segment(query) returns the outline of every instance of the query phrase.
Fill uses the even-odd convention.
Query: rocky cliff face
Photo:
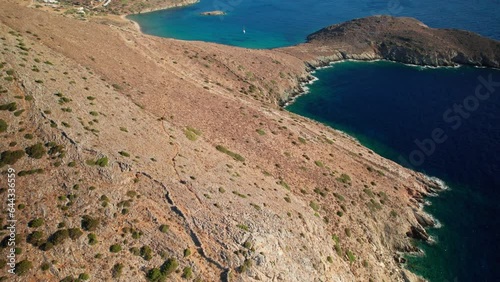
[[[282,49],[286,52],[291,52],[314,63],[346,59],[357,59],[364,60],[383,59],[416,65],[443,66],[468,65],[500,68],[500,42],[486,38],[471,32],[452,29],[436,29],[430,28],[421,22],[411,18],[399,18],[388,16],[374,16],[349,21],[322,29],[308,36],[307,43],[292,47]]]

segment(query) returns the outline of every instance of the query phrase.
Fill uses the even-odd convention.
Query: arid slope
[[[73,19],[4,1],[0,3],[1,84],[0,118],[7,123],[0,152],[26,151],[18,161],[2,157],[2,172],[9,167],[27,171],[17,176],[17,196],[20,206],[17,212],[18,262],[24,261],[25,272],[13,277],[18,281],[54,281],[86,274],[96,280],[145,281],[147,276],[170,281],[193,279],[200,281],[399,281],[416,279],[399,265],[399,251],[415,251],[408,236],[423,233],[421,218],[415,216],[424,195],[431,190],[432,182],[375,154],[344,134],[282,110],[277,105],[280,97],[296,90],[298,82],[307,77],[306,67],[301,59],[278,50],[250,50],[200,42],[186,42],[143,35],[131,29]],[[1,274],[10,278],[5,265]]]

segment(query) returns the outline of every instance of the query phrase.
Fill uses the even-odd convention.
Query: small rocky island
[[[225,15],[227,14],[223,11],[219,10],[213,10],[215,11],[210,11],[202,12],[201,15],[208,16],[220,16]]]

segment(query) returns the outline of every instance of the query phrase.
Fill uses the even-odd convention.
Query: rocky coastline
[[[215,44],[152,37],[130,30],[67,18],[8,3],[0,3],[1,29],[5,36],[3,44],[12,51],[30,46],[30,54],[43,54],[44,64],[15,52],[3,53],[13,83],[4,82],[9,103],[19,91],[29,96],[27,111],[18,118],[1,112],[13,127],[10,139],[32,144],[20,135],[20,118],[26,124],[39,124],[34,137],[43,144],[54,140],[68,148],[64,169],[52,167],[49,159],[22,161],[18,164],[48,166],[59,176],[35,175],[23,177],[24,188],[51,181],[46,189],[21,191],[19,198],[27,202],[39,202],[42,208],[34,210],[30,204],[21,215],[25,227],[32,216],[45,217],[48,235],[55,232],[58,221],[69,220],[69,226],[80,226],[80,218],[90,213],[103,223],[95,232],[102,243],[88,247],[92,252],[69,244],[44,252],[28,244],[22,256],[38,265],[46,260],[54,263],[53,271],[45,273],[33,269],[26,279],[37,280],[71,277],[85,266],[95,280],[111,280],[121,264],[126,278],[139,281],[175,260],[183,268],[171,273],[172,281],[184,281],[185,269],[204,280],[267,281],[423,281],[404,268],[405,259],[398,253],[419,253],[408,238],[432,242],[425,229],[439,226],[438,222],[422,210],[426,198],[446,189],[442,183],[417,172],[411,171],[377,155],[347,135],[313,121],[282,111],[273,103],[282,96],[293,97],[294,93],[304,93],[306,85],[314,80],[313,71],[334,62],[348,59],[371,60],[407,57],[397,43],[364,42],[363,35],[334,35],[327,29],[300,46],[270,50],[251,50]],[[74,217],[68,217],[53,199],[66,193],[71,186],[76,194],[80,185],[89,187],[89,192],[78,194],[78,202],[87,210],[73,209]],[[131,251],[151,248],[152,258],[118,254],[108,255],[111,243],[122,243]],[[482,57],[462,56],[462,61],[493,65],[498,60],[483,52]],[[266,81],[274,78],[282,88],[267,94]],[[96,267],[94,253],[105,253],[106,267]],[[25,58],[40,68],[33,83],[33,69],[22,67]],[[71,88],[71,99],[58,96],[69,84]],[[59,110],[61,102],[74,106],[75,116],[66,108]],[[106,155],[106,165],[89,165],[89,161],[102,160]],[[370,200],[380,203],[379,209],[370,210]],[[406,21],[413,26],[417,21],[396,18],[385,21]],[[350,28],[340,25],[341,33],[355,29],[356,23]],[[432,64],[433,59],[407,60]],[[100,115],[100,123],[84,118]],[[140,238],[124,242],[128,233]],[[22,17],[37,18],[37,22],[25,21]],[[31,231],[25,228],[20,231],[25,236]],[[378,39],[385,38],[381,27]],[[371,180],[378,184],[368,189]],[[444,64],[449,60],[439,60],[435,63]],[[132,162],[129,153],[137,156]]]

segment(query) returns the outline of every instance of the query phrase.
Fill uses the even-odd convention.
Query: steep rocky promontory
[[[409,64],[435,66],[445,66],[468,65],[500,68],[500,42],[479,35],[472,32],[454,29],[434,29],[413,18],[385,16],[373,16],[365,18],[356,19],[324,28],[308,36],[306,43],[291,47],[280,49],[286,52],[293,54],[315,65],[346,59],[354,59],[365,60],[384,59]]]

